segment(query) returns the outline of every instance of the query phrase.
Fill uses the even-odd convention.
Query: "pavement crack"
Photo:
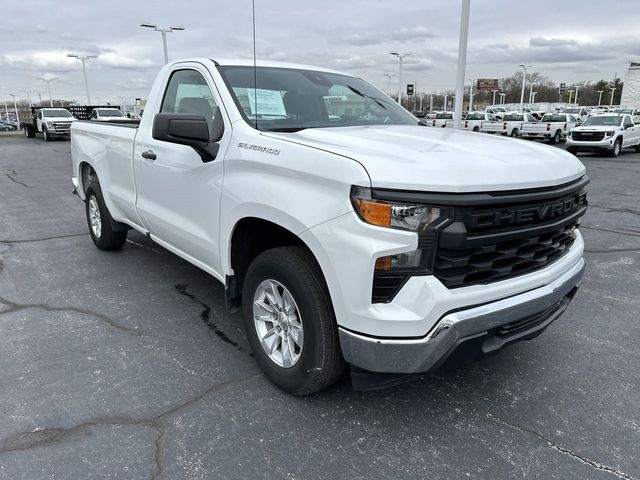
[[[636,231],[628,231],[626,232],[613,229],[609,229],[597,227],[592,227],[581,225],[579,229],[583,229],[613,233],[626,236],[639,237],[640,237],[640,232],[636,233],[633,233]]]
[[[14,176],[18,176],[18,174],[15,170],[11,169],[7,169],[7,171],[2,173],[13,182],[22,186],[26,188],[33,188],[33,187],[22,182],[14,178]]]
[[[22,304],[11,301],[1,296],[0,297],[0,303],[9,308],[0,312],[0,315],[11,313],[28,309],[39,309],[54,312],[72,312],[95,317],[113,329],[119,332],[139,336],[142,334],[136,330],[126,326],[122,325],[105,315],[100,313],[85,309],[76,307],[58,307],[45,304]]]
[[[589,207],[592,208],[596,208],[604,210],[607,213],[615,212],[620,213],[628,213],[633,215],[640,216],[640,211],[629,208],[620,208],[596,205],[590,202]]]
[[[73,234],[46,237],[31,239],[0,239],[0,244],[9,244],[9,245],[13,244],[26,243],[39,242],[58,239],[68,238],[89,235],[89,232]]]
[[[613,248],[611,249],[585,249],[584,251],[587,253],[605,253],[626,252],[633,252],[640,251],[640,248]]]
[[[533,435],[542,440],[555,450],[561,453],[569,456],[599,471],[608,473],[619,478],[627,480],[636,480],[635,478],[615,468],[594,461],[580,455],[563,446],[559,445],[550,439],[539,433],[533,430],[528,429],[502,419],[490,413],[486,413],[486,416],[496,422],[504,425],[521,432]]]

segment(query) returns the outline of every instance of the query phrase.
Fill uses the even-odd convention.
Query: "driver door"
[[[160,108],[160,113],[193,114],[205,116],[211,130],[214,114],[223,115],[225,130],[216,159],[206,163],[193,147],[152,139],[152,128],[139,129],[134,152],[134,168],[138,195],[136,205],[143,222],[156,241],[220,278],[219,238],[219,214],[223,174],[223,160],[231,134],[231,128],[227,118],[217,108],[220,102],[209,74],[202,65],[195,63],[179,64],[169,77]]]

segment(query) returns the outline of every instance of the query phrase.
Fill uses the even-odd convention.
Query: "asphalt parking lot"
[[[348,479],[401,478],[477,478],[640,479],[640,154],[626,152],[617,159],[581,154],[591,180],[590,209],[583,223],[588,268],[583,287],[566,313],[541,336],[452,372],[424,376],[390,390],[356,393],[346,379],[332,389],[307,398],[290,397],[271,385],[257,368],[244,337],[239,315],[225,312],[223,289],[213,278],[134,232],[121,252],[109,253],[95,249],[87,232],[82,202],[71,192],[69,142],[7,137],[0,139],[0,478],[119,478]]]

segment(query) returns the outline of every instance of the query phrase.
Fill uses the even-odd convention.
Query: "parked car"
[[[612,157],[617,157],[621,152],[623,148],[633,147],[636,152],[640,152],[640,126],[636,125],[629,114],[604,114],[587,118],[582,125],[571,130],[567,138],[567,151],[574,154],[583,151],[591,151],[606,152]]]
[[[431,120],[431,126],[436,127],[440,127],[444,128],[448,126],[453,126],[453,112],[440,112],[436,114],[435,118]]]
[[[96,108],[91,111],[90,119],[96,121],[117,121],[122,120],[127,118],[122,111],[116,108]]]
[[[15,125],[5,122],[0,122],[0,131],[13,131],[17,130],[17,127]]]
[[[503,135],[514,137],[518,137],[522,128],[523,122],[536,122],[535,118],[528,113],[524,112],[512,112],[504,114],[501,120],[483,122],[481,129],[482,132],[495,134],[496,133]]]
[[[253,64],[251,60],[215,61],[205,58],[171,62],[159,70],[139,126],[105,122],[74,122],[71,139],[72,180],[77,193],[83,201],[92,242],[101,250],[117,250],[125,245],[128,229],[135,229],[223,282],[229,307],[242,308],[245,331],[255,359],[270,380],[289,393],[306,394],[323,389],[341,377],[347,362],[360,377],[364,371],[406,374],[429,371],[455,352],[491,353],[513,343],[534,338],[563,313],[579,287],[584,269],[584,244],[577,225],[587,206],[585,168],[575,156],[555,148],[457,131],[426,128],[382,92],[361,79],[332,70],[275,62]],[[329,96],[335,113],[349,107],[369,115],[332,121],[324,106]]]
[[[584,107],[567,107],[561,112],[563,113],[570,114],[574,116],[579,121],[584,121],[587,117],[588,116],[587,109]]]
[[[486,112],[494,116],[496,120],[501,120],[505,113],[507,113],[507,109],[502,107],[488,107],[490,108],[486,108]]]
[[[569,131],[580,123],[573,115],[564,113],[547,114],[542,117],[541,121],[523,123],[520,136],[526,139],[543,139],[551,141],[554,144],[558,144],[565,139]]]

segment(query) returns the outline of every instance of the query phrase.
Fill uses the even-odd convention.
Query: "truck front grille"
[[[605,132],[576,132],[572,132],[572,137],[574,141],[599,141],[604,140]]]
[[[57,122],[53,124],[54,130],[56,133],[61,134],[68,134],[70,130],[71,124],[71,122]]]

